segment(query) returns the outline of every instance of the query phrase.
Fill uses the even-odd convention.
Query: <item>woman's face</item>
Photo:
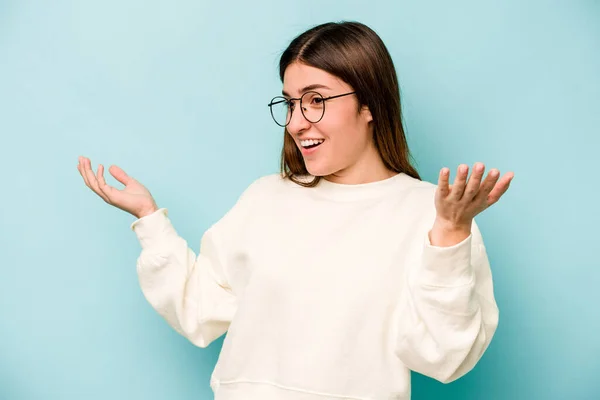
[[[373,120],[370,111],[365,107],[358,113],[358,102],[355,95],[349,95],[325,101],[325,112],[320,122],[310,123],[301,113],[299,100],[294,100],[293,112],[287,130],[302,153],[308,172],[312,175],[332,178],[351,175],[351,170],[368,163],[374,157],[379,157],[373,146],[369,122]],[[316,91],[324,98],[354,91],[354,89],[337,77],[317,68],[296,62],[289,65],[284,74],[283,93],[286,98],[300,98],[306,91]],[[308,139],[323,140],[321,144],[311,149],[307,149],[302,144]],[[309,107],[308,103],[303,105],[304,109]]]

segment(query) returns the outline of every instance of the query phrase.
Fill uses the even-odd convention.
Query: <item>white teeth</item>
[[[319,143],[321,143],[325,140],[324,139],[320,139],[316,140],[308,139],[310,140],[301,140],[300,143],[303,147],[305,147]]]

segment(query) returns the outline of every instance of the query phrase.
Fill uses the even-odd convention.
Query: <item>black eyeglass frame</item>
[[[323,97],[319,92],[313,91],[306,91],[301,97],[297,98],[292,98],[288,99],[282,96],[278,96],[274,97],[268,105],[270,109],[271,115],[276,124],[282,127],[286,127],[290,123],[292,118],[293,110],[290,112],[290,116],[285,125],[281,125],[277,120],[274,115],[273,110],[273,105],[279,104],[283,102],[288,103],[288,108],[290,108],[289,102],[293,100],[300,100],[300,109],[303,116],[308,122],[313,123],[317,123],[324,118],[326,101],[329,100],[349,95],[357,93],[355,91],[337,95],[327,97]],[[322,99],[323,103],[323,109],[321,117],[316,121],[312,121],[308,119],[304,113],[304,110],[302,106],[302,98],[310,93],[315,93]]]

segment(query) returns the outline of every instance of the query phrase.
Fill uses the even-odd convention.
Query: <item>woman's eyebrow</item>
[[[303,93],[311,90],[320,89],[326,89],[331,90],[330,88],[324,85],[320,84],[312,84],[305,87],[300,90],[300,93]],[[284,96],[291,97],[288,93],[283,90],[282,89],[282,93]]]

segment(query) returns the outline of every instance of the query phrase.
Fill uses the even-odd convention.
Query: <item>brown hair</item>
[[[299,62],[325,71],[341,79],[352,87],[356,94],[359,104],[358,111],[366,104],[373,118],[373,137],[374,143],[386,167],[392,171],[405,173],[414,178],[421,179],[417,171],[411,164],[412,157],[409,150],[403,126],[398,80],[391,56],[380,37],[370,28],[360,22],[345,21],[325,23],[314,27],[294,38],[282,55],[279,64],[279,73],[282,83],[286,68],[294,62]],[[286,130],[284,134],[284,141],[281,157],[281,175],[302,186],[313,187],[321,180],[320,176],[309,182],[298,180],[299,176],[308,174],[301,152]]]

